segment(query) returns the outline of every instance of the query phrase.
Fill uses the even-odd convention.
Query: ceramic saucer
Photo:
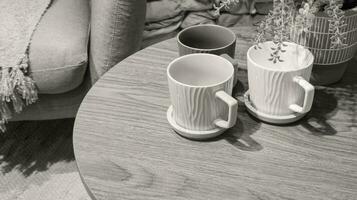
[[[302,113],[296,113],[288,115],[282,116],[271,115],[269,114],[263,113],[257,110],[252,104],[249,97],[249,89],[244,95],[244,102],[247,109],[250,114],[259,119],[265,122],[273,124],[286,124],[294,122],[302,118],[306,113],[300,114]]]
[[[167,111],[167,119],[170,124],[175,131],[176,132],[182,136],[190,139],[199,140],[207,139],[212,138],[219,135],[223,133],[226,129],[220,128],[218,127],[214,129],[205,131],[199,131],[189,130],[182,127],[178,125],[172,116],[173,114],[173,110],[172,106],[170,106]]]

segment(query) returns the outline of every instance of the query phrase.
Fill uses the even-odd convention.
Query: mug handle
[[[229,110],[228,113],[228,120],[226,121],[222,119],[216,119],[214,122],[215,125],[219,127],[227,129],[230,128],[235,125],[237,117],[237,113],[238,105],[237,100],[232,97],[226,93],[227,92],[221,90],[221,91],[216,92],[215,97],[221,100],[228,105]]]
[[[314,86],[312,85],[302,77],[300,76],[295,76],[293,79],[293,81],[297,83],[304,89],[305,93],[303,106],[302,107],[296,104],[293,104],[289,106],[289,109],[295,112],[300,113],[307,113],[311,109],[313,101],[314,95]]]
[[[233,59],[232,57],[227,54],[221,54],[220,56],[226,59],[233,65],[234,69],[234,73],[233,86],[235,86],[238,80],[237,81],[238,67],[238,61],[237,59]]]

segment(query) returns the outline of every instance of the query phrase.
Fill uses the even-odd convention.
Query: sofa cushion
[[[36,120],[44,120],[66,118],[71,118],[75,117],[78,109],[81,103],[87,92],[91,88],[91,83],[89,73],[89,71],[87,71],[83,81],[78,87],[70,91],[64,93],[58,94],[39,94],[39,99],[36,103],[26,106],[21,113],[13,113],[13,117],[9,120],[11,121]]]
[[[89,18],[90,12],[88,0],[53,0],[52,4],[44,15],[33,35],[31,44],[29,49],[30,71],[31,75],[36,83],[40,93],[45,94],[55,94],[67,92],[77,87],[82,83],[87,65],[87,49],[89,26]]]

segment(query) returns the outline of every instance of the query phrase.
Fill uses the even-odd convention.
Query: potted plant
[[[285,41],[291,41],[307,47],[314,54],[315,58],[312,77],[312,81],[316,84],[323,85],[333,83],[341,79],[348,62],[355,54],[357,47],[357,10],[352,8],[357,5],[348,1],[336,0],[312,0],[302,1],[282,0],[274,0],[274,8],[260,24],[255,42],[258,44],[271,37],[276,37],[280,34],[284,35],[280,39],[275,38],[278,47],[274,53],[275,57],[278,58],[282,52],[279,46]],[[283,23],[278,25],[276,23],[280,23],[280,19]],[[284,10],[280,13],[277,11]]]
[[[245,103],[249,112],[260,119],[271,123],[280,124],[290,123],[299,119],[303,116],[311,109],[314,93],[314,87],[308,82],[311,76],[313,63],[318,64],[323,61],[330,65],[339,64],[347,61],[355,54],[356,30],[352,27],[357,26],[356,20],[350,21],[349,14],[342,10],[343,0],[310,0],[304,1],[282,0],[273,0],[273,8],[263,21],[259,25],[258,32],[255,39],[255,44],[247,51],[248,77],[249,89],[245,96]],[[323,26],[319,23],[320,15],[323,15],[327,20]],[[224,1],[219,8],[229,5],[230,1]],[[321,37],[317,34],[317,30],[324,31],[325,35]],[[325,51],[330,52],[321,54],[319,51]],[[332,66],[340,69],[342,66]],[[334,71],[331,75],[337,75]]]
[[[248,79],[249,89],[245,95],[245,101],[246,107],[251,114],[260,119],[267,122],[277,124],[284,124],[293,122],[304,116],[311,108],[314,95],[314,87],[308,82],[311,74],[314,57],[310,51],[305,46],[298,43],[291,39],[298,35],[304,39],[301,40],[305,42],[303,34],[307,28],[311,26],[312,20],[312,14],[306,11],[306,6],[300,8],[296,6],[293,0],[274,0],[274,5],[273,9],[262,22],[259,26],[258,33],[255,39],[255,43],[247,52]]]
[[[313,52],[315,59],[312,76],[312,82],[321,85],[327,85],[339,81],[342,77],[350,60],[354,57],[357,49],[357,10],[354,8],[357,4],[347,0],[347,1],[332,0],[330,1],[317,1],[313,2],[312,7],[317,6],[313,10],[315,15],[312,26],[306,31],[306,37],[307,39],[304,45],[308,47]]]

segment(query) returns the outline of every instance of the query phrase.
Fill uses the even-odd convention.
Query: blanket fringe
[[[21,112],[24,106],[34,103],[38,99],[37,90],[34,82],[31,77],[24,75],[27,73],[28,63],[28,57],[27,52],[19,61],[15,66],[6,68],[2,68],[1,72],[0,89],[0,131],[5,132],[7,127],[5,125],[12,116],[12,109],[16,112],[18,113]],[[12,108],[10,108],[12,104]]]

